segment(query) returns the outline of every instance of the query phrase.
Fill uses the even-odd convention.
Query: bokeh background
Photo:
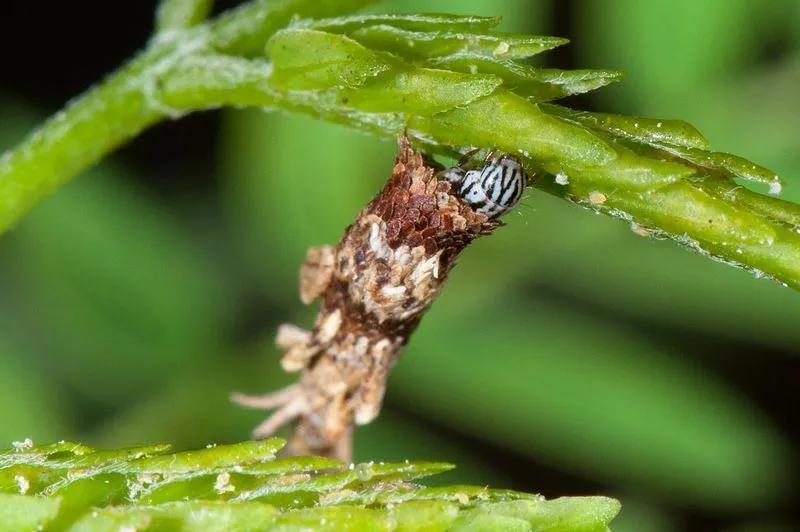
[[[533,190],[502,231],[466,250],[445,291],[421,326],[391,378],[385,411],[377,422],[356,432],[357,459],[431,459],[455,461],[460,468],[440,481],[488,484],[559,495],[603,493],[621,497],[625,506],[614,530],[791,530],[797,524],[800,354],[800,294],[662,242],[638,237],[624,223],[596,215]],[[245,439],[262,414],[233,407],[226,401],[229,390],[266,391],[286,383],[271,336],[282,321],[310,324],[314,311],[298,303],[296,273],[307,246],[333,242],[389,174],[394,145],[305,118],[249,110],[199,114],[154,128],[44,202],[0,242],[0,441],[78,439],[103,447],[167,441],[181,448]],[[375,10],[504,15],[503,29],[567,36],[574,44],[542,57],[538,63],[565,68],[605,67],[625,70],[626,81],[567,103],[583,108],[689,120],[705,132],[716,149],[738,153],[776,170],[788,183],[785,196],[800,201],[800,3],[795,0],[662,0],[656,1],[396,0]],[[154,2],[41,2],[5,1],[0,19],[0,149],[13,145],[36,120],[54,111],[142,46],[150,31]]]

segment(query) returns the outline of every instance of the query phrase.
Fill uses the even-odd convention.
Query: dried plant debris
[[[268,437],[287,422],[295,421],[295,433],[288,450],[296,454],[320,454],[349,460],[353,424],[367,424],[379,414],[388,374],[414,329],[440,292],[459,253],[476,238],[491,233],[502,224],[496,218],[512,209],[529,180],[518,161],[509,155],[491,153],[478,167],[467,158],[458,166],[445,170],[412,148],[403,135],[394,169],[386,185],[349,226],[337,246],[311,247],[300,270],[300,298],[305,304],[321,299],[319,314],[311,332],[286,324],[278,329],[277,344],[286,351],[281,363],[286,371],[302,371],[298,384],[264,396],[233,395],[235,401],[245,406],[277,410],[253,432],[256,437]]]
[[[171,531],[356,530],[516,530],[603,531],[620,509],[618,501],[604,497],[581,497],[547,500],[537,495],[475,486],[425,487],[417,479],[452,469],[448,463],[369,463],[349,465],[324,457],[275,458],[284,441],[276,439],[227,445],[213,445],[201,450],[171,453],[166,445],[114,450],[98,450],[67,441],[38,447],[28,440],[0,453],[0,529],[17,531],[58,530],[93,532],[147,530]]]

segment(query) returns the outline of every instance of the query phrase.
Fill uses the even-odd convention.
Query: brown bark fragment
[[[308,248],[305,260],[300,269],[300,296],[301,300],[305,305],[309,304],[322,294],[329,284],[334,268],[334,250],[332,246],[325,245]]]

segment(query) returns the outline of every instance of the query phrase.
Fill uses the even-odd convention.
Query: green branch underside
[[[275,457],[285,442],[276,438],[262,441],[208,447],[200,450],[168,454],[169,446],[159,445],[102,452],[79,444],[62,442],[57,444],[34,447],[31,442],[16,442],[14,450],[0,451],[0,523],[4,530],[29,531],[46,529],[95,532],[129,530],[171,530],[192,531],[321,530],[407,531],[528,530],[604,532],[621,507],[616,500],[604,497],[574,497],[545,500],[542,496],[476,486],[423,487],[416,480],[453,469],[448,463],[366,463],[347,466],[333,459],[317,457]]]
[[[621,78],[618,72],[603,70],[562,70],[534,68],[524,59],[566,43],[564,39],[495,32],[496,18],[438,15],[375,15],[320,19],[351,13],[369,0],[255,0],[205,23],[210,0],[166,0],[157,12],[157,31],[148,47],[123,68],[67,106],[0,159],[0,231],[9,227],[46,194],[152,124],[197,110],[228,106],[251,106],[302,113],[391,139],[405,130],[417,145],[433,153],[454,156],[474,147],[496,148],[519,155],[537,178],[536,187],[598,211],[628,220],[637,233],[670,237],[706,255],[800,289],[800,206],[746,189],[737,182],[751,180],[776,195],[783,185],[773,173],[737,156],[710,151],[706,139],[688,123],[576,111],[550,102],[598,88]]]

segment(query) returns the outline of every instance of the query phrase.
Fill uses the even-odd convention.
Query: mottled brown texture
[[[377,416],[384,395],[388,374],[402,349],[424,313],[437,297],[458,254],[475,238],[492,232],[500,223],[472,210],[468,205],[450,193],[450,183],[436,178],[438,167],[413,150],[404,136],[392,174],[384,187],[346,230],[337,247],[323,246],[311,248],[301,269],[300,280],[301,299],[307,304],[320,296],[321,304],[314,328],[309,332],[287,324],[280,328],[277,341],[286,352],[281,362],[287,371],[302,371],[299,383],[279,392],[259,397],[237,395],[233,398],[246,406],[278,409],[271,417],[255,430],[256,437],[267,437],[289,420],[295,420],[295,432],[289,447],[292,452],[331,455],[349,460],[353,424],[366,424]]]

